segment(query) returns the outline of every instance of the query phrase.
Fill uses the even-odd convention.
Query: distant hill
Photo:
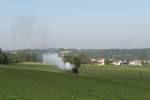
[[[150,59],[150,50],[149,48],[147,49],[79,49],[81,50],[75,49],[66,49],[64,50],[72,51],[73,54],[80,52],[86,52],[86,53],[90,55],[88,56],[95,58],[100,58],[98,57],[103,58],[108,58],[123,59],[130,59],[128,60],[133,59]]]
[[[128,60],[133,59],[150,59],[150,48],[144,49],[70,49],[60,48],[58,49],[53,48],[49,49],[26,49],[18,50],[16,51],[21,51],[26,52],[31,54],[35,54],[40,58],[41,58],[40,56],[46,53],[57,53],[72,54],[76,54],[80,52],[84,52],[88,54],[91,58],[104,58],[111,59],[109,58],[120,59],[130,59]]]

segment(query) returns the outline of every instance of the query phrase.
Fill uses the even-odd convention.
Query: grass
[[[27,64],[25,63],[21,64],[5,65],[0,65],[0,100],[150,100],[150,68],[125,66],[119,67],[121,66],[99,66],[85,65],[81,67],[79,75],[75,75],[70,73],[61,71],[56,69],[55,67],[51,65],[47,65],[30,63]],[[142,75],[140,75],[140,72],[142,72]]]

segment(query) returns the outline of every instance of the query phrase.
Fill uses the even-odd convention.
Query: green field
[[[53,66],[39,64],[30,63],[26,64],[22,64],[4,65],[0,65],[0,100],[150,100],[150,68],[146,67],[145,68],[140,67],[122,66],[99,66],[85,65],[81,67],[79,75],[75,75],[71,73],[58,70]],[[141,71],[143,73],[140,75]]]

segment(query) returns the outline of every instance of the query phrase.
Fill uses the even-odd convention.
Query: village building
[[[140,66],[141,66],[141,61],[139,60],[132,60],[134,61],[129,61],[129,65]]]
[[[100,65],[105,65],[105,59],[98,58],[100,59],[97,60],[97,64]]]
[[[105,59],[102,58],[94,59],[92,57],[91,62],[94,64],[101,65],[105,65]]]
[[[150,61],[148,60],[132,60],[134,61],[130,61],[129,64],[129,65],[142,66],[149,66],[150,65]]]
[[[122,65],[122,61],[120,60],[112,60],[112,64],[115,65]]]

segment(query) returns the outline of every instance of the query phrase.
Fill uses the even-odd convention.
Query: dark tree
[[[111,63],[109,59],[105,59],[105,63],[104,61],[105,65],[109,65]]]
[[[78,57],[74,57],[72,62],[73,62],[74,67],[72,71],[74,73],[78,73],[78,68],[80,67],[81,63],[79,58]]]
[[[64,62],[68,62],[72,64],[73,64],[73,61],[74,55],[65,55],[64,58]]]
[[[6,54],[5,55],[5,51],[4,53],[0,48],[0,64],[8,64],[8,58]]]
[[[79,68],[81,64],[80,59],[78,57],[74,57],[73,59],[73,63],[76,68]]]
[[[80,52],[78,55],[78,56],[80,60],[81,64],[90,64],[91,62],[90,57],[87,53],[83,52]]]

